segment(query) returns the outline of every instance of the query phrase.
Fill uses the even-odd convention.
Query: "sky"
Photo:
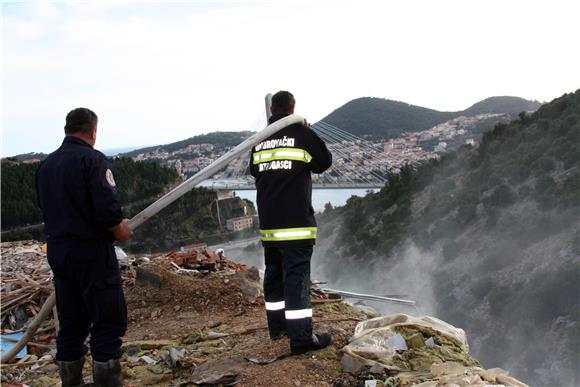
[[[396,100],[443,111],[460,111],[487,97],[506,94],[545,102],[580,88],[580,59],[578,21],[580,2],[576,0],[394,0],[153,1],[2,1],[1,74],[2,157],[31,152],[51,152],[61,144],[66,113],[76,107],[88,107],[99,115],[97,150],[168,143],[213,131],[259,130],[265,126],[264,95],[287,89],[297,97],[296,112],[314,123],[352,99],[369,96]]]

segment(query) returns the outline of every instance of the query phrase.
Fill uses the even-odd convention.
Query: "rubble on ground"
[[[2,259],[0,296],[2,305],[1,323],[2,335],[2,352],[12,347],[24,333],[39,312],[43,304],[53,291],[52,275],[40,243],[33,241],[20,241],[16,242],[2,242],[0,246],[0,252]],[[24,368],[35,370],[53,369],[55,351],[54,339],[58,325],[55,308],[48,319],[44,321],[26,348],[21,351],[16,363],[7,369],[3,366],[2,375],[12,373],[20,374]]]
[[[360,323],[356,326],[354,334],[349,343],[340,350],[343,354],[341,361],[344,371],[350,374],[368,377],[365,381],[374,381],[376,386],[403,386],[414,385],[424,387],[449,386],[513,386],[522,387],[527,385],[509,376],[507,372],[498,368],[489,370],[482,369],[477,360],[470,356],[468,352],[469,348],[465,332],[443,321],[430,316],[415,317],[404,314],[393,314],[393,315],[377,317]],[[351,385],[353,381],[349,380],[344,386]]]
[[[223,253],[206,249],[197,251],[177,251],[151,257],[118,254],[127,302],[129,326],[124,338],[122,364],[126,387],[179,385],[298,386],[362,386],[403,387],[417,385],[424,387],[447,386],[525,386],[500,369],[483,370],[469,354],[464,332],[432,317],[416,318],[404,315],[384,316],[369,320],[366,314],[345,303],[340,295],[328,293],[314,284],[310,291],[315,327],[319,331],[332,333],[333,344],[322,350],[298,356],[289,356],[289,340],[270,341],[268,334],[258,269],[229,261]],[[50,283],[51,274],[39,242],[27,241],[2,244],[2,336],[18,328],[25,329],[52,289]],[[54,316],[49,317],[28,347],[29,355],[10,364],[2,364],[2,384],[8,386],[53,386],[59,384],[58,369],[54,361]],[[90,358],[89,354],[84,370],[85,380],[91,380]],[[19,321],[15,326],[17,306],[22,306]],[[19,300],[19,294],[28,295]]]

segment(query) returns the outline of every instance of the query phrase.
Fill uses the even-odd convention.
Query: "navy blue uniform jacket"
[[[45,226],[45,231],[48,241],[81,240],[98,240],[111,242],[115,239],[108,229],[120,223],[123,217],[120,203],[118,199],[114,179],[105,156],[80,139],[72,136],[67,136],[60,147],[46,158],[40,165],[36,174],[36,185],[38,204],[43,211]]]

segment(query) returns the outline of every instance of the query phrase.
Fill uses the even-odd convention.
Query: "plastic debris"
[[[0,353],[7,352],[15,346],[16,342],[24,336],[24,333],[20,332],[22,333],[4,334],[0,337]],[[28,354],[26,345],[24,346],[20,352],[14,358],[20,359]]]

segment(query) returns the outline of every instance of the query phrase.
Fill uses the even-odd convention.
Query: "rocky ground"
[[[268,336],[259,276],[257,269],[235,264],[208,251],[199,252],[175,253],[147,259],[121,258],[129,316],[129,327],[125,337],[122,363],[126,386],[150,386],[223,385],[252,386],[409,386],[423,383],[422,387],[449,386],[518,386],[523,385],[500,370],[481,370],[470,359],[468,364],[441,361],[430,368],[398,370],[377,364],[378,355],[371,353],[344,355],[342,349],[353,335],[356,325],[370,316],[314,287],[312,291],[313,317],[317,330],[332,333],[334,342],[328,348],[298,356],[289,356],[289,345],[286,339],[271,341]],[[2,386],[59,386],[58,369],[54,362],[54,319],[45,324],[44,331],[34,337],[27,356],[17,361],[2,365]],[[40,245],[34,242],[2,244],[2,300],[20,289],[12,279],[28,277],[32,282],[45,264]],[[12,309],[2,315],[3,335],[27,327],[15,322]],[[35,291],[36,308],[43,302],[42,292]],[[25,306],[24,311],[31,320],[36,309]],[[91,380],[89,360],[84,371],[87,380]],[[45,283],[38,285],[45,290]]]

